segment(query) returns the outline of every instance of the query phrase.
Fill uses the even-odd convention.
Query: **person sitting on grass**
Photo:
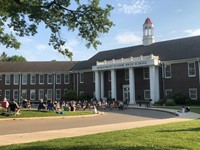
[[[9,109],[11,113],[15,113],[15,115],[19,115],[20,114],[20,108],[19,105],[15,101],[13,98],[11,100],[9,104]],[[16,113],[15,112],[16,112]]]
[[[6,109],[7,110],[8,110],[9,104],[6,98],[4,98],[1,104],[2,108]]]
[[[39,104],[38,105],[38,111],[43,110],[47,109],[46,108],[45,103],[44,105],[43,99],[41,99]]]

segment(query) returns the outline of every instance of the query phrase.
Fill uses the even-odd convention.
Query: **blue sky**
[[[73,52],[73,60],[76,61],[86,60],[101,51],[108,50],[130,46],[142,44],[142,37],[143,33],[142,26],[146,18],[149,17],[153,23],[155,28],[154,30],[155,42],[163,41],[168,40],[186,37],[200,35],[200,0],[134,0],[100,0],[101,5],[105,7],[105,3],[113,5],[114,9],[111,13],[110,19],[114,22],[115,26],[111,28],[110,32],[106,34],[100,36],[100,40],[103,44],[96,50],[92,48],[88,49],[84,46],[85,42],[73,32],[69,32],[67,29],[63,29],[62,36],[66,38],[67,42],[65,46]],[[70,60],[56,51],[52,47],[48,46],[49,32],[41,26],[38,34],[34,37],[27,37],[19,38],[22,44],[20,50],[8,49],[4,47],[0,46],[0,53],[5,52],[8,56],[17,55],[21,55],[29,61],[49,61],[54,60],[61,61]]]

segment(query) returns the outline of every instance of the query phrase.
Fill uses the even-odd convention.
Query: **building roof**
[[[152,22],[150,18],[148,18],[146,19],[144,24],[152,24]]]
[[[195,37],[191,37],[185,38],[172,40],[154,43],[150,45],[146,46],[141,45],[116,49],[112,50],[104,51],[98,53],[88,60],[86,61],[80,62],[77,66],[72,69],[75,70],[79,70],[92,69],[92,66],[96,65],[96,61],[100,61],[116,59],[127,58],[134,57],[138,57],[142,55],[145,56],[152,54],[159,57],[161,61],[177,60],[184,59],[196,58],[200,57],[200,36],[193,36]]]
[[[0,62],[0,72],[68,72],[71,68],[77,64],[77,62],[75,61],[42,61],[41,62],[37,61],[38,62],[34,61],[36,62]]]

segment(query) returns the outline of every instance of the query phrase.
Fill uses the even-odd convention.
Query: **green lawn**
[[[44,117],[59,116],[67,116],[82,115],[87,115],[92,114],[92,111],[78,111],[72,112],[64,111],[64,114],[58,114],[54,111],[45,111],[29,110],[21,110],[20,113],[20,115],[14,116],[6,116],[0,115],[0,119],[5,118],[3,119],[8,118],[20,118],[35,117]]]
[[[172,123],[163,125],[147,127],[126,130],[110,132],[92,135],[78,137],[72,138],[67,138],[52,140],[44,142],[38,142],[9,146],[0,147],[1,150],[41,150],[39,149],[46,150],[55,150],[53,149],[60,150],[103,150],[101,149],[110,150],[196,150],[200,149],[200,119],[196,120],[178,123]]]

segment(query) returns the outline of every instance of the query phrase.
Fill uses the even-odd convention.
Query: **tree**
[[[108,33],[109,29],[114,25],[112,21],[109,20],[110,12],[113,8],[111,5],[106,5],[106,8],[99,7],[99,0],[88,0],[87,3],[80,2],[80,0],[0,0],[0,43],[7,47],[18,49],[20,48],[20,43],[16,37],[33,36],[37,34],[37,30],[39,25],[44,23],[46,28],[50,30],[51,34],[49,40],[49,45],[52,45],[54,49],[58,50],[62,54],[68,56],[70,59],[72,56],[72,52],[65,48],[63,48],[66,41],[61,35],[61,31],[62,27],[68,27],[68,31],[75,31],[77,28],[78,36],[85,40],[86,44],[85,46],[89,49],[92,45],[96,49],[101,43],[98,39],[101,33]],[[15,32],[11,33],[6,33],[5,30],[7,27],[12,29]]]
[[[25,58],[22,56],[14,55],[10,57],[8,56],[7,55],[5,52],[3,52],[0,57],[0,62],[22,62],[27,61],[26,58]]]

